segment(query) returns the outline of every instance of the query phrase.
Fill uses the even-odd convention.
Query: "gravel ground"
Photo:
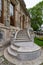
[[[0,65],[15,65],[7,61],[4,57],[3,55],[1,58],[0,56]]]

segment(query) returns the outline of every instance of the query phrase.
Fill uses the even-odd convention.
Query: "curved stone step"
[[[22,52],[26,52],[24,53],[28,52],[32,52],[42,49],[40,47],[34,44],[34,45],[22,46],[21,46],[18,48],[12,45],[10,46],[13,51],[17,51],[18,53]]]
[[[21,47],[21,46],[26,47],[32,47],[37,46],[35,43],[26,41],[22,42],[20,41],[18,42],[13,42],[14,45]]]
[[[10,47],[8,50],[8,53],[13,56],[19,58],[17,59],[28,61],[26,60],[31,60],[35,59],[41,55],[41,50],[40,49],[36,50],[30,52],[30,51],[24,53],[23,51],[20,53],[15,53],[15,51],[11,51]]]
[[[10,48],[13,50],[17,51],[19,48],[14,46],[15,45],[11,45]]]
[[[14,44],[11,44],[14,46],[18,48],[21,47]]]
[[[28,38],[24,38],[26,37],[22,38],[24,37],[20,38],[16,38],[16,40],[31,40]]]
[[[12,51],[9,46],[8,48],[8,53],[13,56],[17,56],[17,52]]]
[[[15,39],[15,41],[14,39],[12,43],[21,42],[31,42],[31,40],[26,39],[28,40],[24,39]]]

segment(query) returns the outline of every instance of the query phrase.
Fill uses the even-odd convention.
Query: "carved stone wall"
[[[26,13],[25,13],[25,11],[23,10],[23,7],[20,5],[20,1],[19,0],[4,0],[4,24],[9,27],[10,26],[10,3],[12,2],[15,5],[15,27],[19,27],[19,28],[22,28],[22,22],[23,22],[23,14],[25,18],[25,20],[24,20],[24,28],[26,28],[29,27],[30,24],[29,22],[30,20],[29,20],[29,16],[27,17]],[[20,20],[20,17],[21,17],[21,20]],[[17,1],[15,2],[15,1]],[[17,2],[17,3],[16,3]]]
[[[4,23],[6,26],[10,26],[10,17],[9,10],[10,0],[4,0]]]

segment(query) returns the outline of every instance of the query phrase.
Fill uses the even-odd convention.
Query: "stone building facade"
[[[26,9],[26,6],[24,0],[0,0],[0,23],[1,23],[8,27],[13,26],[14,27],[18,27],[22,29],[30,27],[30,19],[29,14]]]

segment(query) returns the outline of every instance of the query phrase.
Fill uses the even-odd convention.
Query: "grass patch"
[[[43,40],[41,40],[36,37],[35,36],[34,41],[35,43],[40,46],[43,46]]]

